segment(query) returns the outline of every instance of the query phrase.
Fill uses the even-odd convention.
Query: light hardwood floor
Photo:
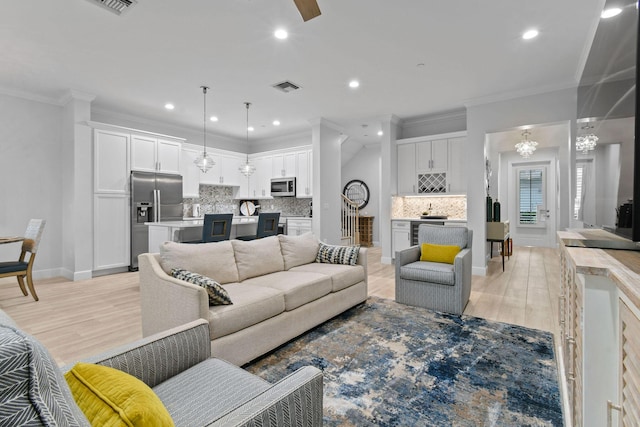
[[[14,277],[0,279],[0,305],[24,330],[38,338],[49,350],[60,365],[68,364],[80,359],[137,339],[141,337],[138,273],[123,273],[74,282],[60,278],[34,281],[40,300],[35,302],[31,296],[23,296]],[[557,336],[558,297],[560,288],[560,263],[558,250],[546,248],[515,247],[511,259],[507,261],[503,273],[500,256],[495,256],[489,263],[487,277],[473,276],[471,299],[465,310],[465,314],[552,332]],[[395,295],[394,266],[380,263],[381,248],[370,248],[368,260],[369,272],[369,294],[393,300]]]

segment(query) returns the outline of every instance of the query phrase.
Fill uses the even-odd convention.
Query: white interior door
[[[510,162],[508,175],[512,177],[509,181],[510,207],[509,205],[510,233],[515,245],[525,246],[556,247],[557,215],[556,205],[557,197],[557,181],[555,163],[550,161],[536,162]]]

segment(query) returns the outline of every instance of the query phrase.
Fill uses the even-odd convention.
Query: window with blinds
[[[524,168],[518,170],[518,201],[519,223],[524,225],[529,224],[537,224],[539,219],[538,216],[538,207],[545,205],[544,188],[544,168]]]

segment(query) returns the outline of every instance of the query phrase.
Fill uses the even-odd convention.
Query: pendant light
[[[251,103],[245,101],[246,111],[246,140],[247,150],[246,163],[242,165],[238,168],[241,173],[248,178],[251,175],[256,171],[256,167],[249,162],[249,156],[248,152],[249,148],[249,108]]]
[[[581,136],[576,139],[576,151],[581,152],[584,154],[588,154],[588,152],[594,150],[597,144],[598,139],[599,139],[596,135],[592,133],[588,133],[594,127],[588,124],[582,127],[583,132],[587,132],[586,135]]]
[[[204,174],[216,164],[210,154],[207,153],[206,138],[207,133],[206,130],[207,117],[206,110],[206,95],[209,87],[205,86],[201,86],[203,93],[204,102],[203,139],[203,150],[194,161],[196,165]]]
[[[526,129],[522,134],[523,140],[515,145],[516,151],[524,158],[528,158],[535,151],[538,144],[536,141],[529,140],[529,136],[531,133]]]

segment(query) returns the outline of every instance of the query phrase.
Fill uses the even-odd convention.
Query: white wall
[[[379,145],[373,146],[365,146],[358,151],[342,168],[342,177],[341,181],[342,189],[350,180],[357,179],[364,181],[369,189],[370,195],[370,199],[367,205],[361,212],[362,215],[370,215],[374,216],[373,229],[373,240],[377,246],[379,242],[380,218],[380,162],[381,150]]]
[[[62,132],[63,114],[62,107],[0,94],[0,200],[2,204],[0,211],[0,235],[6,236],[23,234],[30,218],[41,218],[47,221],[38,252],[34,269],[34,278],[59,276],[62,263],[62,174],[63,158],[61,136]],[[0,245],[0,260],[17,259],[20,251],[20,244]],[[87,206],[88,213],[91,213],[91,206]]]
[[[577,88],[571,88],[535,95],[467,107],[467,150],[468,156],[467,171],[468,187],[467,212],[468,226],[474,230],[473,255],[473,274],[486,274],[486,256],[488,252],[485,224],[486,210],[484,180],[484,159],[486,134],[525,125],[566,121],[575,123]],[[558,158],[560,162],[560,203],[558,223],[559,228],[567,227],[570,223],[571,201],[571,160],[570,141],[575,140],[575,125],[572,125],[569,137],[564,145],[560,147]]]

